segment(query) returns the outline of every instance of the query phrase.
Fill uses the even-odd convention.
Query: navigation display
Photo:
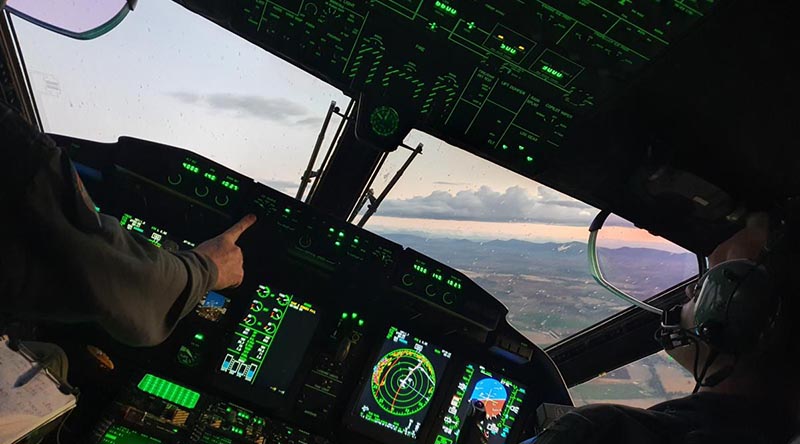
[[[379,353],[368,382],[363,386],[356,408],[361,421],[355,426],[366,434],[373,436],[379,431],[387,431],[415,440],[425,419],[438,383],[451,356],[449,352],[433,345],[402,330],[392,327],[389,331]]]
[[[275,395],[280,398],[285,395],[304,356],[318,323],[317,309],[311,304],[294,295],[282,292],[265,285],[258,285],[249,309],[237,325],[226,350],[221,355],[218,369],[224,381],[228,382],[235,393],[260,404],[269,404],[272,397],[265,394]]]
[[[482,404],[486,414],[484,419],[478,422],[477,426],[488,444],[505,444],[512,426],[516,419],[526,391],[523,386],[496,373],[490,371],[481,365],[468,364],[457,386],[439,430],[435,444],[452,444],[457,443],[462,427],[470,409],[470,405],[478,401]]]

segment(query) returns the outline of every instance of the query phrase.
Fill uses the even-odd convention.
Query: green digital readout
[[[106,431],[99,443],[100,444],[159,444],[163,442],[161,440],[118,424],[115,424]]]
[[[504,43],[501,43],[500,48],[502,50],[512,55],[516,55],[518,51],[518,49],[508,45]]]
[[[149,242],[157,247],[161,248],[164,241],[168,239],[168,232],[153,225],[148,224],[147,222],[140,218],[135,217],[125,212],[120,219],[120,226],[126,229],[140,234],[146,237]],[[184,240],[184,243],[188,244],[190,243]]]
[[[200,398],[200,394],[196,392],[166,380],[160,378],[150,374],[146,374],[138,385],[139,389],[152,395],[186,408],[193,409]]]
[[[233,191],[238,191],[240,187],[236,184],[228,180],[223,180],[220,183],[223,187],[227,188]]]
[[[546,65],[543,65],[541,69],[543,71],[551,75],[556,78],[560,79],[560,78],[564,77],[564,74]]]
[[[439,0],[437,0],[434,4],[436,8],[449,14],[449,15],[456,16],[457,14],[457,10],[453,7]]]
[[[193,173],[198,174],[200,170],[199,168],[187,162],[183,162],[182,164],[183,168]]]
[[[453,278],[446,280],[447,285],[448,285],[456,289],[460,289],[462,288],[462,284],[457,280]]]

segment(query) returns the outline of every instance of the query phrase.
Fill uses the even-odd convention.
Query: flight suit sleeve
[[[594,404],[578,408],[565,414],[556,420],[536,437],[522,443],[527,444],[621,444],[646,443],[653,444],[668,443],[674,434],[680,435],[685,433],[685,425],[675,418],[663,413],[613,404]]]
[[[5,140],[4,154],[16,164],[16,169],[0,181],[5,188],[0,200],[8,209],[17,232],[9,238],[8,250],[17,252],[14,260],[5,259],[15,268],[12,277],[21,281],[4,286],[15,290],[10,308],[22,317],[66,321],[95,321],[119,341],[132,345],[143,346],[158,344],[166,338],[177,324],[217,282],[217,268],[210,259],[193,251],[173,253],[155,247],[145,239],[127,232],[114,217],[98,213],[67,155],[49,138],[27,125],[23,120],[0,107],[0,134]]]

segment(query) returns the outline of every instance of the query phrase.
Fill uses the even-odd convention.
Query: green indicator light
[[[340,238],[345,236],[345,233],[341,231],[338,234],[338,235]]]
[[[182,163],[183,168],[191,172],[196,174],[200,172],[199,168],[187,162]]]
[[[287,207],[287,208],[284,209],[284,211],[286,214],[290,214],[291,213],[291,209]]]
[[[516,55],[518,51],[517,48],[515,48],[505,44],[506,43],[501,43],[500,49],[511,55]]]
[[[474,21],[470,21],[472,22],[468,22],[467,25],[468,29],[471,30],[475,29],[476,25]]]
[[[518,149],[521,151],[522,151],[526,148],[522,145],[518,145]]]
[[[457,15],[457,10],[454,8],[438,0],[435,2],[435,6],[439,9],[453,16]]]
[[[335,244],[335,246],[339,247],[340,245],[341,247],[341,243],[340,241],[336,241]]]
[[[342,319],[346,319],[348,316],[349,315],[345,312],[343,312],[342,315]]]
[[[379,136],[384,137],[390,136],[396,133],[399,128],[399,123],[400,121],[398,112],[394,108],[387,106],[380,106],[373,110],[370,116],[370,123],[372,131]]]
[[[526,158],[527,162],[531,162],[533,161],[533,157],[531,156],[527,156]]]
[[[563,78],[564,74],[546,65],[542,65],[541,71],[545,72],[550,75],[558,79],[559,79]]]
[[[507,144],[502,144],[502,148],[503,150],[507,150],[509,148]]]
[[[200,394],[179,385],[157,377],[150,374],[146,374],[138,385],[139,389],[152,395],[181,406],[191,409],[195,407],[200,397]]]
[[[435,22],[431,22],[428,26],[431,31],[436,30],[438,27],[437,23]]]
[[[353,243],[357,244],[359,243],[359,239],[358,238],[354,238],[353,241]]]
[[[95,211],[99,213],[100,211],[100,207],[99,207],[95,205]]]
[[[210,173],[204,173],[204,177],[209,180],[212,181],[216,181],[216,179],[217,179],[215,175]]]
[[[364,324],[365,323],[363,319],[359,319],[358,322],[358,326],[363,326]]]
[[[351,312],[351,317],[352,319],[356,319],[358,316],[358,314],[354,312],[352,314]]]
[[[204,340],[204,335],[202,333],[198,333],[196,334],[195,334],[194,338],[201,341]]]
[[[226,180],[224,180],[220,182],[222,186],[229,189],[233,191],[238,191],[239,189],[238,185],[237,185]]]
[[[335,229],[331,227],[330,229],[329,227],[329,232],[331,233],[335,232]]]

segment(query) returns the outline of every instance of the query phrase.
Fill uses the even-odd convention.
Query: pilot
[[[725,443],[736,442],[785,444],[796,433],[800,411],[800,384],[797,377],[797,341],[792,340],[789,325],[797,314],[800,283],[795,277],[796,251],[800,243],[798,206],[779,219],[762,213],[751,215],[745,228],[718,246],[709,257],[709,271],[694,285],[687,287],[687,302],[665,313],[660,335],[668,353],[696,377],[697,384],[694,394],[644,409],[608,404],[586,405],[565,414],[539,435],[524,444],[609,443]]]
[[[98,212],[65,152],[55,145],[54,141],[31,126],[0,99],[0,154],[4,167],[0,179],[0,246],[0,333],[3,329],[3,318],[79,322],[94,321],[120,341],[133,346],[151,346],[164,341],[182,317],[189,313],[208,291],[238,286],[243,278],[243,255],[236,243],[239,236],[255,222],[255,215],[247,215],[222,234],[200,244],[192,250],[173,253],[155,247],[145,240],[124,230],[115,218]]]

